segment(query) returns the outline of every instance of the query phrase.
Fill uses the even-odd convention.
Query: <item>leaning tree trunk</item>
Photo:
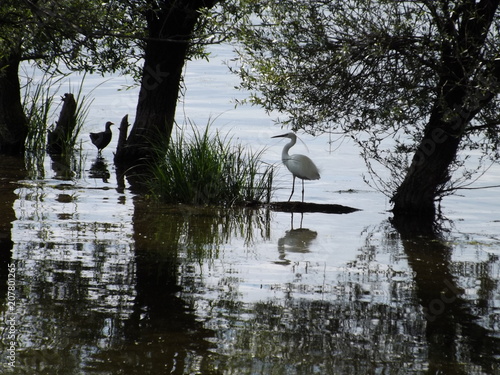
[[[157,9],[151,9],[146,12],[148,38],[145,44],[144,64],[140,92],[135,121],[128,138],[115,155],[115,163],[130,166],[136,165],[156,155],[154,149],[156,142],[160,139],[169,139],[172,130],[182,74],[182,70],[188,53],[189,45],[198,17],[200,8],[214,6],[215,0],[192,0],[181,2],[160,1]]]
[[[411,217],[425,220],[432,220],[435,216],[435,200],[442,195],[444,186],[451,178],[451,167],[456,158],[460,143],[470,122],[494,96],[494,92],[484,92],[473,83],[463,84],[459,82],[451,82],[448,76],[442,79],[444,83],[440,86],[446,94],[437,99],[437,103],[431,115],[421,140],[405,178],[391,199],[394,204],[393,211],[397,219],[404,217]]]
[[[419,217],[423,219],[432,219],[435,215],[435,199],[439,195],[439,191],[450,178],[450,167],[455,159],[466,121],[462,126],[458,120],[455,124],[446,123],[438,120],[431,120],[428,124],[423,138],[417,150],[404,180],[392,198],[394,205],[394,215]]]
[[[442,69],[439,70],[439,82],[435,91],[438,95],[423,136],[406,176],[392,198],[394,215],[396,220],[412,217],[429,221],[435,218],[435,199],[439,197],[443,187],[450,179],[450,168],[456,157],[461,140],[469,123],[491,100],[500,90],[496,83],[500,78],[500,64],[497,60],[490,66],[481,65],[482,50],[500,0],[484,0],[479,2],[469,2],[460,8],[461,23],[444,23],[442,18],[436,22],[441,23],[443,33],[448,36],[442,40],[441,63]],[[435,17],[440,17],[436,12]]]
[[[27,122],[22,106],[21,101],[20,86],[18,74],[20,61],[20,57],[16,55],[12,55],[0,58],[0,154],[9,155],[22,155],[24,151],[25,143],[28,131]]]

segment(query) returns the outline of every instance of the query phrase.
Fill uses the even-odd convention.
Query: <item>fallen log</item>
[[[356,208],[335,204],[323,204],[303,202],[293,201],[291,202],[272,202],[268,205],[272,210],[282,212],[297,212],[301,213],[312,212],[326,213],[337,214],[345,214],[359,211],[361,210]]]

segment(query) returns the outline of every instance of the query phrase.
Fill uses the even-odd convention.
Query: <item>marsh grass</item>
[[[53,113],[54,92],[58,91],[61,85],[61,81],[65,76],[57,76],[45,73],[40,80],[36,82],[34,71],[30,74],[26,73],[26,82],[23,88],[22,104],[27,120],[28,128],[28,132],[25,144],[27,169],[37,177],[43,177],[43,166],[46,150],[48,124]]]
[[[67,78],[67,74],[45,73],[39,79],[35,79],[36,70],[30,73],[25,70],[25,84],[23,88],[23,95],[22,102],[28,125],[28,133],[25,145],[27,169],[31,172],[31,178],[44,178],[44,162],[47,152],[47,136],[49,125],[55,119],[61,103],[54,103],[62,86],[63,79]],[[82,161],[69,159],[81,159],[83,150],[82,145],[78,140],[82,128],[85,122],[93,100],[82,94],[85,74],[76,90],[75,99],[77,106],[75,117],[75,126],[72,133],[64,143],[63,155],[69,155],[68,162],[72,169],[76,166],[81,166]],[[81,171],[75,170],[74,173],[81,175]],[[70,86],[69,92],[73,91]]]
[[[75,128],[72,135],[68,141],[70,146],[70,150],[76,149],[78,138],[84,125],[90,111],[90,107],[94,100],[94,98],[84,95],[83,94],[83,87],[86,76],[86,72],[77,88],[75,100],[77,104],[77,107],[75,115]],[[103,82],[96,87],[91,90],[89,95],[92,95],[93,90],[105,82]],[[81,154],[82,146],[81,141],[79,144],[79,149]]]
[[[272,167],[263,163],[260,159],[263,151],[254,153],[247,151],[241,144],[233,145],[232,140],[226,136],[221,136],[219,132],[210,133],[210,122],[204,131],[200,131],[194,124],[190,124],[192,131],[189,136],[185,130],[179,132],[167,145],[159,146],[158,153],[162,152],[166,155],[152,166],[153,178],[150,184],[150,190],[153,196],[163,202],[170,203],[182,203],[198,205],[220,205],[229,206],[260,202],[269,202],[272,186]]]
[[[74,127],[72,132],[67,134],[67,136],[63,143],[63,148],[62,155],[71,155],[73,154],[82,155],[82,143],[77,141],[89,113],[90,107],[94,99],[83,94],[83,90],[86,74],[85,72],[75,92],[71,89],[71,84],[69,81],[69,90],[67,91],[74,95],[76,103],[76,110],[74,118]],[[91,95],[93,90],[89,91]]]

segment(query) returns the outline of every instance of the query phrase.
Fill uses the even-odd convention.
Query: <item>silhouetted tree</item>
[[[212,7],[217,0],[191,0],[185,1],[173,0],[165,1],[147,1],[148,6],[139,11],[146,20],[146,35],[144,41],[144,61],[138,105],[137,106],[135,122],[125,144],[121,145],[115,157],[115,162],[128,165],[134,165],[154,155],[152,148],[159,137],[163,139],[169,139],[172,130],[184,64],[192,49],[193,38],[195,34],[197,23],[203,9]]]
[[[480,150],[485,157],[498,161],[500,70],[500,49],[498,0],[426,0],[420,1],[364,0],[334,1],[230,1],[224,3],[224,10],[213,15],[215,22],[229,28],[243,45],[238,49],[242,63],[235,70],[241,78],[241,87],[251,91],[250,101],[268,110],[282,113],[281,122],[312,133],[324,131],[338,132],[354,138],[360,145],[374,183],[392,199],[395,215],[433,218],[435,214],[435,200],[452,191],[458,186],[452,175],[463,163],[462,152],[471,149]],[[391,171],[391,179],[379,177],[375,163],[380,163]],[[465,173],[457,180],[470,181],[471,169],[461,170]]]

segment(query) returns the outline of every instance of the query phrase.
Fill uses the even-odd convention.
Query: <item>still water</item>
[[[70,168],[47,157],[37,178],[14,159],[2,160],[0,179],[0,302],[0,373],[29,374],[496,374],[500,373],[500,217],[498,189],[464,190],[462,195],[443,200],[443,231],[431,237],[404,238],[391,226],[388,199],[363,183],[364,166],[354,145],[328,136],[301,136],[308,148],[299,143],[293,151],[308,154],[321,168],[322,180],[306,183],[306,201],[341,204],[362,209],[351,214],[339,215],[317,213],[291,214],[266,209],[226,209],[210,207],[162,206],[135,195],[117,179],[112,161],[117,135],[99,160],[87,133],[101,130],[108,119],[116,123],[128,112],[132,122],[138,92],[118,90],[131,82],[125,77],[113,77],[103,83],[100,77],[86,77],[85,85],[95,98],[82,138],[83,152]],[[215,47],[212,62],[190,62],[186,70],[186,96],[178,110],[179,125],[187,118],[202,126],[212,119],[216,128],[255,151],[265,147],[264,161],[276,164],[278,176],[274,201],[287,199],[292,178],[279,165],[282,141],[270,137],[283,131],[259,108],[235,107],[232,99],[245,97],[232,88],[237,83],[220,61],[231,58],[228,48]],[[500,175],[500,168],[493,168],[473,186],[496,185]]]

